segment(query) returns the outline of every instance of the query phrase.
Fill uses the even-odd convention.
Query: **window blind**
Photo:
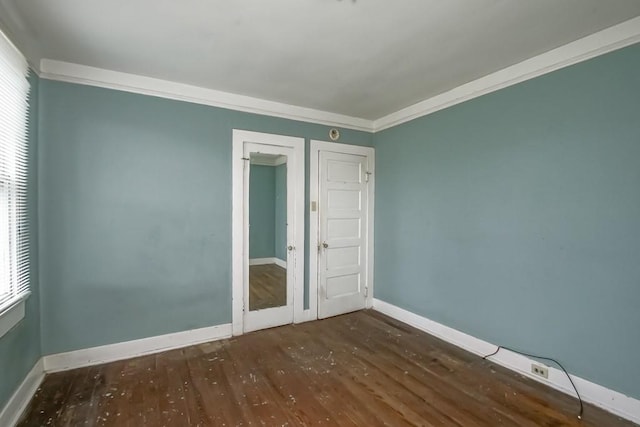
[[[29,69],[26,60],[10,41],[0,31],[0,314],[28,295],[29,291],[29,229],[27,209],[27,157],[29,98],[30,86],[28,78]]]

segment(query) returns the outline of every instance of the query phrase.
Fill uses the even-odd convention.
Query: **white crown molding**
[[[586,60],[633,44],[640,41],[640,17],[637,17],[526,60],[455,88],[375,120],[373,126],[373,131],[378,132],[472,99]]]
[[[163,335],[106,345],[63,353],[43,356],[44,369],[46,373],[62,371],[105,363],[161,352],[231,337],[232,328],[231,323]]]
[[[94,86],[207,105],[240,111],[375,133],[478,97],[589,59],[640,42],[640,16],[629,20],[480,78],[380,118],[375,121],[297,106],[148,77],[48,59],[42,59],[36,71],[41,78]]]
[[[496,349],[497,345],[479,339],[378,299],[374,299],[373,304],[374,310],[421,330],[474,354],[481,356],[493,353]],[[571,376],[583,400],[636,423],[640,423],[640,401],[579,377],[572,375]],[[554,367],[548,367],[549,378],[545,379],[532,374],[530,368],[532,363],[542,365],[538,362],[516,353],[503,349],[489,360],[513,371],[565,393],[575,397],[575,392],[563,371]]]
[[[16,390],[0,413],[0,426],[15,426],[24,411],[40,385],[44,377],[44,365],[42,357],[36,362],[31,370],[20,385]]]
[[[103,69],[77,64],[49,59],[41,59],[40,64],[39,76],[46,79],[88,85],[159,97],[206,105],[240,111],[332,126],[370,132],[373,128],[373,122],[369,120],[298,106],[241,95],[180,83],[149,77]]]

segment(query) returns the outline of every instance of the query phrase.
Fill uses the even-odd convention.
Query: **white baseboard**
[[[287,262],[276,257],[270,257],[266,258],[257,258],[249,259],[249,266],[260,265],[275,264],[281,267],[286,269],[287,267]]]
[[[497,345],[484,341],[416,314],[380,300],[374,298],[373,309],[395,319],[419,329],[472,353],[482,356],[493,353],[496,349]],[[583,400],[636,423],[640,423],[640,400],[633,398],[576,376],[572,375],[573,380]],[[530,368],[532,363],[541,364],[538,362],[516,353],[502,349],[499,353],[491,357],[492,361],[527,377],[575,397],[575,392],[563,371],[554,367],[548,367],[549,378],[545,379],[532,374]]]
[[[220,325],[141,339],[51,355],[40,358],[7,403],[0,413],[0,426],[12,426],[16,424],[43,380],[45,373],[61,371],[110,362],[169,350],[231,337],[232,327],[230,323]]]
[[[44,366],[42,358],[36,362],[31,370],[9,400],[0,413],[0,426],[6,426],[11,427],[16,425],[31,399],[40,385],[44,377]]]
[[[225,324],[141,339],[68,352],[44,356],[44,371],[48,373],[84,367],[156,353],[164,351],[231,337],[232,333],[231,323]]]
[[[301,313],[294,321],[295,324],[304,323],[306,322],[318,320],[317,317],[317,312],[314,311],[310,309],[306,309],[301,312]]]

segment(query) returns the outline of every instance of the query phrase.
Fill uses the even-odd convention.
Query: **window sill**
[[[17,301],[13,306],[12,306],[0,313],[0,339],[25,317],[25,301],[28,295]]]

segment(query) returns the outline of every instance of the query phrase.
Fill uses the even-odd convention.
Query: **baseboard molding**
[[[287,267],[287,262],[276,257],[270,257],[266,258],[257,258],[249,259],[249,266],[260,265],[275,264],[281,267],[286,269]]]
[[[43,356],[44,372],[50,373],[116,361],[160,352],[202,343],[231,337],[232,333],[231,323],[146,338],[101,346],[69,352]]]
[[[317,317],[317,313],[310,309],[305,309],[307,310],[303,310],[301,314],[298,318],[294,319],[294,323],[297,324],[312,321],[318,320]]]
[[[45,373],[56,372],[131,358],[222,339],[231,337],[232,328],[230,323],[147,338],[45,356],[38,360],[9,400],[0,413],[0,426],[12,426],[16,424],[43,380]]]
[[[472,353],[482,356],[493,353],[498,346],[474,337],[378,299],[373,300],[373,309],[393,318],[430,334]],[[640,400],[633,398],[576,376],[572,375],[573,380],[583,400],[633,422],[640,423]],[[575,392],[564,373],[559,369],[548,366],[549,376],[548,380],[533,375],[530,371],[531,363],[541,363],[507,350],[501,350],[497,355],[490,357],[492,361],[527,377],[575,397]]]
[[[11,427],[16,425],[27,406],[40,385],[44,377],[44,366],[42,358],[36,362],[31,370],[9,400],[0,413],[0,426],[4,426]]]

